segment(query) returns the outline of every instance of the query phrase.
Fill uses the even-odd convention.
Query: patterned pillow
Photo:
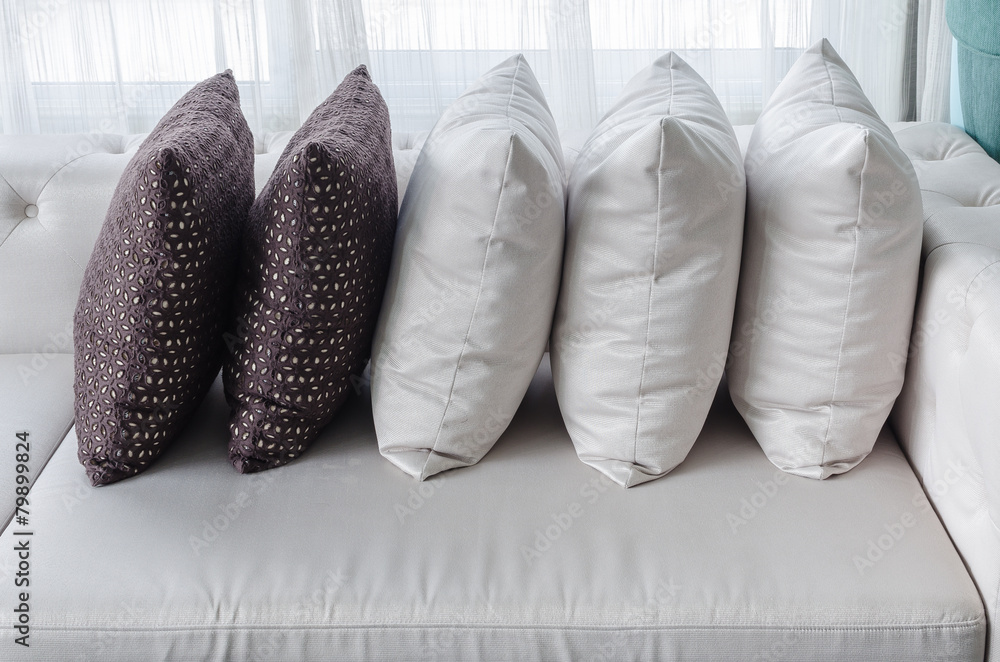
[[[332,95],[316,109],[290,141],[270,179],[252,207],[244,248],[234,327],[229,342],[232,355],[224,370],[225,388],[231,409],[229,458],[241,473],[254,472],[283,465],[301,454],[336,413],[352,390],[352,379],[360,376],[370,356],[372,337],[385,286],[396,226],[397,193],[388,110],[364,66],[350,73]]]
[[[228,319],[241,228],[253,199],[253,139],[239,106],[239,92],[230,71],[197,84],[172,107],[140,147],[121,177],[84,276],[75,316],[75,416],[80,458],[94,486],[111,483],[143,471],[157,458],[193,413],[217,375],[224,355],[222,332]]]

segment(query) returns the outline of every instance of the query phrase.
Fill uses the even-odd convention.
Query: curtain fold
[[[917,119],[945,119],[950,50],[940,0],[718,0],[0,0],[0,117],[4,133],[115,131],[147,132],[190,84],[230,67],[239,81],[245,114],[256,134],[296,128],[354,66],[366,63],[385,96],[397,131],[428,130],[444,108],[485,70],[512,54],[523,52],[539,77],[560,128],[586,130],[593,126],[631,76],[667,50],[676,50],[711,84],[734,124],[753,123],[771,93],[800,53],[821,37],[828,37],[854,71],[878,111],[888,121],[903,119],[915,106]]]
[[[945,0],[919,0],[917,32],[916,77],[915,82],[916,120],[949,122],[950,118],[950,86],[952,37],[945,18]]]
[[[24,55],[23,43],[30,38],[27,25],[21,13],[21,8],[16,0],[3,0],[0,4],[0,26],[4,29],[0,37],[0,94],[0,124],[4,133],[33,133],[39,130],[33,91]]]

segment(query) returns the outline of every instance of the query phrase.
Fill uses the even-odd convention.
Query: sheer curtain
[[[538,77],[562,128],[590,129],[631,76],[664,51],[675,49],[712,84],[734,123],[753,123],[769,95],[799,54],[821,36],[829,38],[855,72],[877,109],[888,122],[904,118],[915,94],[906,84],[916,30],[927,58],[936,57],[940,34],[929,30],[935,9],[917,29],[915,0],[516,0],[0,0],[0,116],[4,132],[146,132],[187,87],[216,72],[230,67],[239,81],[245,114],[256,134],[295,128],[353,67],[366,63],[388,102],[396,131],[428,130],[444,107],[485,70],[511,54],[524,52]],[[930,109],[937,103],[934,72],[918,84]]]

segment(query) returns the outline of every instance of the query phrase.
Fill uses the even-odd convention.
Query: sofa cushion
[[[745,194],[743,159],[731,124],[710,86],[676,54],[670,52],[634,76],[578,154],[568,187],[567,232],[561,289],[550,344],[555,387],[563,417],[581,459],[627,488],[665,475],[684,459],[701,430],[723,373],[730,337],[742,246]]]
[[[908,341],[918,278],[922,212],[919,188],[909,160],[868,101],[851,71],[825,39],[802,55],[773,94],[754,129],[746,155],[747,211],[742,265],[728,371],[732,399],[769,457],[780,469],[818,479],[850,470],[867,456],[902,386]]]
[[[370,357],[372,337],[385,286],[396,223],[397,201],[387,108],[365,67],[359,67],[314,111],[290,141],[266,187],[252,206],[245,235],[233,324],[226,338],[231,352],[224,367],[225,392],[233,407],[230,423],[230,459],[241,473],[276,467],[300,456],[351,394]]]
[[[42,472],[53,452],[66,435],[72,424],[72,405],[73,355],[59,352],[59,346],[55,341],[47,348],[34,354],[0,354],[0,450],[3,454],[3,472],[0,476],[0,530],[8,524],[13,516],[18,487],[32,484]],[[26,482],[19,482],[15,459],[22,450],[16,446],[22,441],[16,436],[20,433],[27,433],[27,463]],[[72,344],[69,330],[63,333],[64,350]]]
[[[139,649],[145,660],[479,660],[706,660],[769,660],[881,662],[925,660],[982,661],[986,625],[976,590],[888,428],[882,432],[868,461],[849,473],[823,483],[781,473],[770,464],[723,391],[690,455],[669,477],[625,491],[578,461],[559,414],[547,362],[543,363],[517,415],[487,462],[414,484],[378,455],[367,393],[343,410],[300,461],[260,474],[239,475],[226,463],[226,404],[218,383],[189,428],[141,478],[98,489],[87,486],[70,442],[62,445],[32,489],[32,648],[22,651],[9,635],[0,638],[0,659],[133,661]],[[16,605],[13,582],[0,576],[0,605]],[[0,610],[0,629],[11,633],[13,611]],[[16,542],[9,530],[0,537],[0,549],[10,550]]]
[[[186,422],[214,380],[223,358],[222,334],[230,313],[239,239],[253,197],[253,141],[239,106],[239,92],[230,71],[197,84],[167,112],[130,161],[116,189],[82,283],[74,320],[76,426],[80,457],[94,485],[110,483],[138,473],[154,461]]]
[[[421,480],[447,469],[475,464],[487,453],[508,424],[539,363],[549,335],[561,271],[565,220],[562,157],[557,130],[537,80],[522,56],[512,57],[485,74],[444,112],[422,148],[403,200],[389,281],[374,343],[371,374],[374,413],[379,445],[386,459]]]

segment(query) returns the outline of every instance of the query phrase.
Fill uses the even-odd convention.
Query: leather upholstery
[[[13,517],[16,497],[16,482],[15,463],[19,432],[28,432],[28,476],[30,485],[42,472],[53,452],[66,435],[73,423],[73,359],[71,354],[60,353],[60,346],[54,342],[42,351],[35,354],[0,354],[0,435],[0,445],[3,455],[0,465],[0,530],[6,527]],[[71,335],[67,334],[58,339],[70,338],[65,343],[71,344]]]
[[[194,425],[148,474],[114,486],[92,489],[76,459],[72,433],[42,472],[46,448],[33,446],[37,540],[33,603],[37,638],[16,659],[134,659],[138,649],[146,659],[424,659],[685,659],[832,660],[983,660],[982,597],[992,618],[999,612],[1000,538],[996,525],[1000,483],[984,479],[1000,465],[996,431],[1000,283],[986,267],[1000,261],[1000,168],[966,137],[945,125],[899,125],[896,136],[915,164],[927,212],[924,277],[906,382],[892,420],[907,458],[886,429],[871,456],[855,470],[820,484],[795,477],[772,489],[776,473],[729,404],[720,401],[686,463],[665,479],[627,491],[592,484],[595,473],[577,460],[543,371],[510,429],[483,463],[418,485],[379,457],[365,398],[353,400],[302,462],[257,476],[240,476],[226,463],[225,412],[218,384]],[[14,429],[30,428],[33,441],[54,445],[72,422],[71,371],[66,338],[82,272],[118,176],[142,136],[10,136],[0,139],[0,442],[8,450]],[[259,191],[289,138],[287,133],[262,138],[255,167]],[[423,135],[395,135],[397,179],[403,191]],[[12,605],[12,554],[0,552],[0,604]],[[908,458],[980,590],[978,595],[938,519],[928,512]],[[50,366],[24,384],[16,368],[43,360]],[[137,561],[125,578],[108,570],[125,555]],[[540,559],[528,564],[522,550],[549,542]],[[12,637],[0,637],[0,659],[14,658]],[[8,518],[11,491],[0,481],[2,517]],[[8,631],[13,612],[3,609],[0,626]],[[0,537],[0,551],[12,546],[9,530]],[[744,148],[750,127],[735,127]],[[567,135],[563,150],[570,164],[573,142]]]
[[[727,398],[725,388],[687,460],[666,478],[625,491],[579,461],[559,415],[546,361],[508,431],[479,464],[417,484],[379,456],[367,391],[352,401],[300,461],[252,477],[235,473],[226,458],[226,407],[218,384],[192,427],[139,479],[87,490],[70,435],[33,489],[35,539],[32,648],[15,654],[22,660],[84,659],[133,660],[140,649],[144,660],[361,659],[390,660],[816,660],[857,661],[982,660],[985,624],[976,590],[889,431],[885,429],[871,456],[854,471],[822,483],[781,473],[770,464]],[[12,637],[2,637],[0,659],[15,658]],[[0,604],[11,604],[12,582],[0,582]],[[9,630],[13,612],[0,611],[0,629]],[[0,538],[0,550],[14,544],[9,531]]]
[[[1000,613],[1000,482],[995,474],[1000,468],[1000,231],[1000,166],[961,130],[946,124],[896,125],[897,140],[910,157],[921,185],[925,211],[922,290],[918,299],[905,381],[891,420],[912,465],[976,581],[991,620],[989,660],[1000,660],[1000,629],[994,625]]]

